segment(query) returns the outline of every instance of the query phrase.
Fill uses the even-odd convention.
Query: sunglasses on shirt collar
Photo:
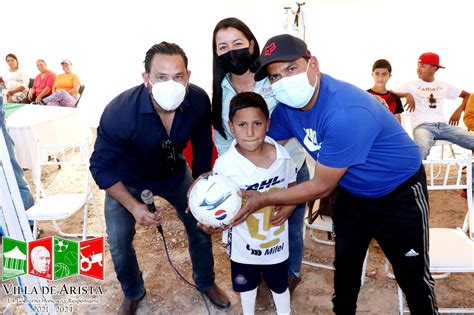
[[[175,168],[177,164],[175,149],[173,143],[169,140],[163,140],[162,143],[161,147],[165,156],[164,167],[167,171],[173,171]]]

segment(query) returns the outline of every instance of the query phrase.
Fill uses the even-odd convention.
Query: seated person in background
[[[415,100],[415,110],[410,115],[414,139],[420,149],[421,158],[425,160],[436,140],[446,140],[470,150],[474,150],[474,135],[463,129],[455,126],[459,123],[460,116],[465,107],[470,94],[451,85],[441,81],[435,80],[435,74],[439,68],[445,68],[439,64],[439,55],[429,52],[421,55],[418,61],[417,73],[420,80],[409,82],[398,88],[397,92],[408,93],[412,94]],[[448,124],[444,117],[443,106],[445,99],[457,99],[458,97],[463,98],[463,102],[452,115]]]
[[[44,98],[51,95],[54,83],[56,79],[56,74],[48,69],[45,60],[39,59],[36,63],[37,68],[40,72],[35,78],[33,86],[30,90],[28,96],[28,100],[31,102],[38,103]]]
[[[48,105],[74,107],[77,102],[78,98],[78,92],[80,87],[80,83],[79,78],[76,74],[72,73],[72,65],[71,61],[67,60],[63,60],[61,63],[64,73],[57,76],[53,88],[53,94],[50,96],[43,99],[41,103]]]
[[[9,67],[3,77],[0,77],[0,83],[1,87],[7,91],[5,95],[7,103],[21,103],[27,96],[27,91],[29,82],[29,78],[27,74],[19,67],[19,63],[17,57],[11,53],[6,55],[5,59]]]
[[[376,95],[384,99],[388,106],[391,113],[395,115],[396,119],[400,122],[401,120],[400,113],[404,112],[403,111],[403,107],[401,101],[399,97],[393,93],[387,90],[386,85],[391,76],[392,68],[390,64],[387,60],[383,59],[379,59],[373,64],[372,71],[372,76],[374,80],[374,86],[370,89],[366,90],[371,94]]]
[[[464,111],[464,116],[463,121],[468,130],[474,131],[474,97],[472,93],[471,96],[469,98]]]

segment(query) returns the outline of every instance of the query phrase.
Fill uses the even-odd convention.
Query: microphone
[[[154,198],[153,193],[149,190],[144,190],[143,192],[142,190],[141,197],[142,201],[146,204],[148,209],[151,213],[155,213],[156,212],[156,208],[154,202]],[[157,225],[157,228],[160,233],[163,234],[163,230],[161,225]]]

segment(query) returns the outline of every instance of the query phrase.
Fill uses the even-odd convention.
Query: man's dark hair
[[[152,60],[155,54],[171,55],[181,55],[185,64],[186,70],[188,66],[188,60],[186,55],[182,48],[176,44],[163,41],[163,42],[154,45],[147,51],[144,62],[145,68],[146,73],[150,73]]]
[[[229,115],[229,120],[232,121],[237,111],[242,109],[249,108],[256,108],[260,109],[267,119],[269,119],[269,111],[266,103],[262,96],[256,93],[252,92],[244,92],[234,96],[230,102]]]
[[[260,65],[259,61],[260,49],[256,38],[250,29],[245,23],[238,19],[233,17],[232,17],[221,20],[215,27],[213,33],[212,42],[213,64],[212,100],[212,122],[215,129],[226,139],[227,139],[224,129],[224,123],[222,117],[222,98],[223,94],[221,85],[222,81],[226,74],[226,73],[218,62],[216,39],[216,35],[220,30],[224,30],[231,27],[243,33],[249,42],[253,41],[254,42],[252,58],[252,62],[250,66],[250,71],[254,73],[256,72]]]
[[[387,69],[390,74],[391,74],[392,70],[391,64],[385,59],[380,59],[376,61],[375,61],[372,68],[372,73],[375,69],[380,68],[382,68]]]

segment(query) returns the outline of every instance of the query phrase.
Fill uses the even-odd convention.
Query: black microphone
[[[156,208],[154,202],[154,198],[153,193],[149,190],[144,190],[143,192],[142,190],[141,197],[142,201],[146,204],[148,209],[151,213],[155,213],[156,212]],[[162,234],[163,234],[163,230],[161,225],[157,225],[158,231]]]

